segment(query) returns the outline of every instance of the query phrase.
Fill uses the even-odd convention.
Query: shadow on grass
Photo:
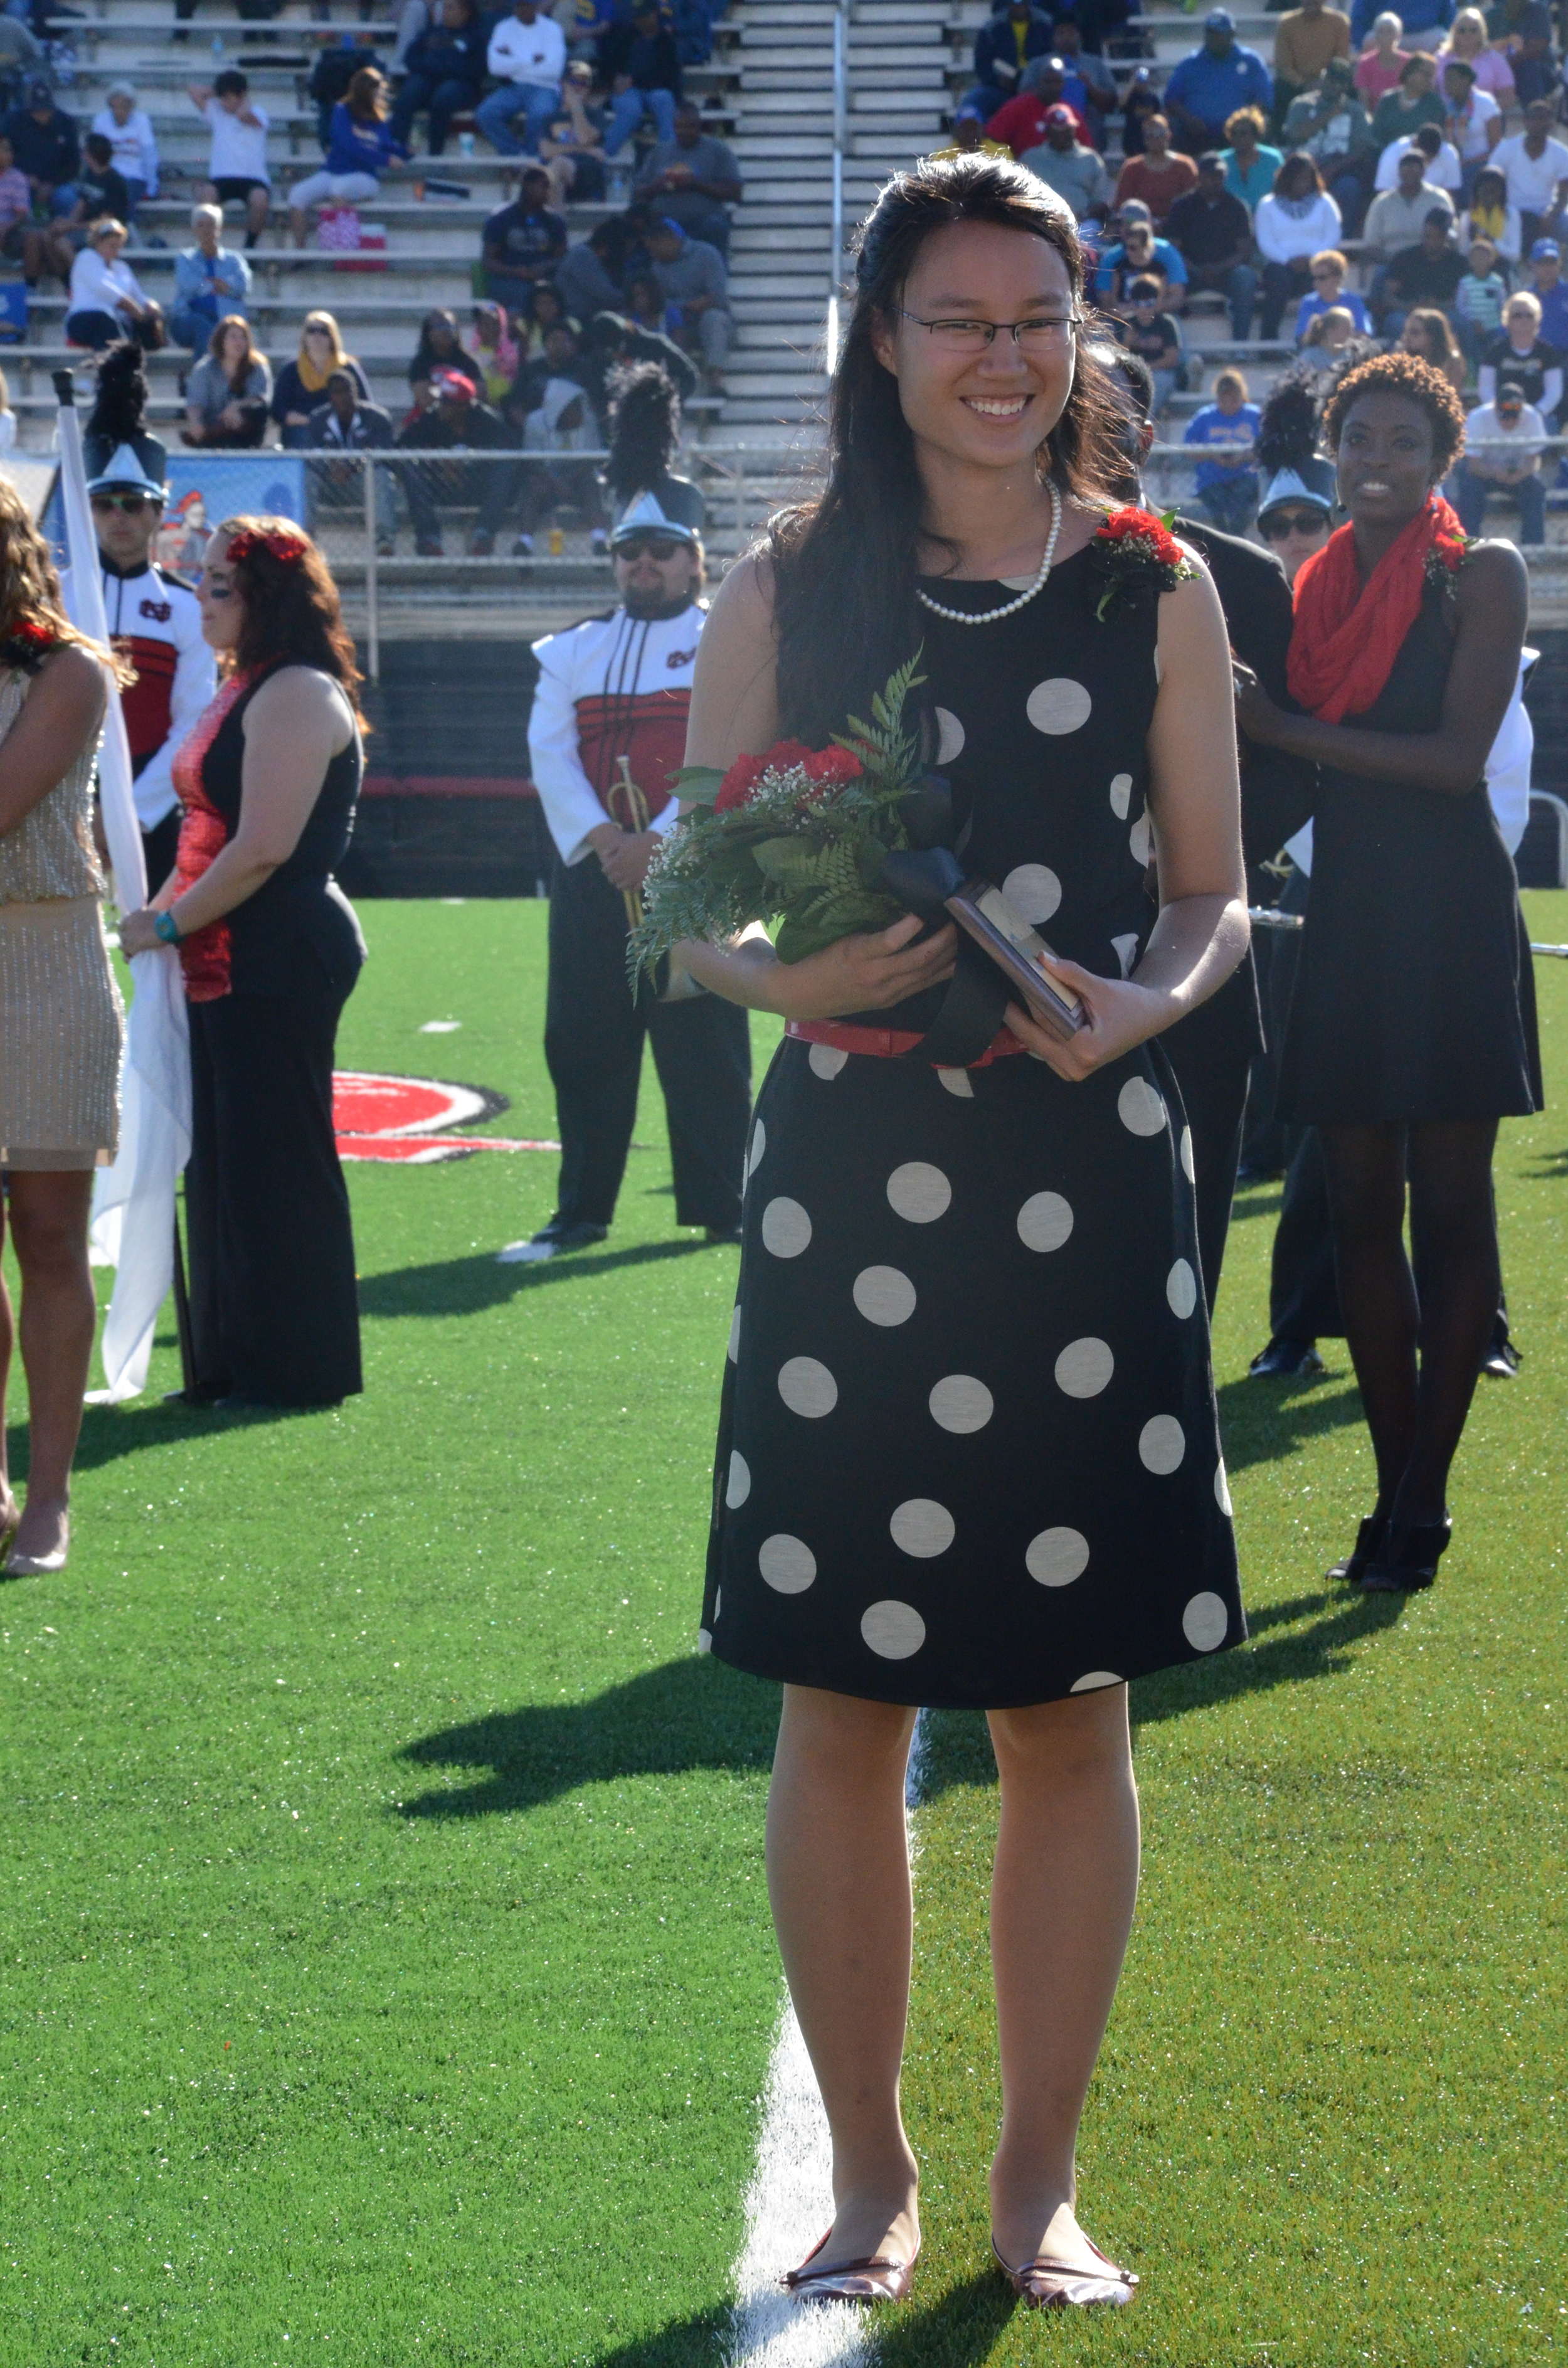
[[[1315,1593],[1266,1606],[1249,1616],[1251,1641],[1239,1648],[1135,1680],[1131,1689],[1131,1714],[1135,1736],[1138,1729],[1210,1710],[1249,1695],[1341,1674],[1352,1646],[1399,1622],[1405,1610],[1404,1596]],[[993,1786],[997,1777],[984,1715],[977,1712],[940,1711],[926,1713],[923,1725],[926,1754],[922,1796],[927,1803],[956,1787]],[[1270,1630],[1294,1629],[1264,1642]]]
[[[1233,1476],[1255,1464],[1272,1462],[1335,1431],[1361,1426],[1365,1422],[1359,1393],[1353,1381],[1346,1384],[1321,1376],[1315,1381],[1294,1378],[1279,1382],[1245,1377],[1222,1383],[1217,1394],[1226,1467]]]
[[[983,2272],[956,2286],[926,2309],[914,2303],[892,2316],[876,2314],[871,2354],[877,2368],[975,2368],[987,2359],[1018,2304],[998,2276]],[[729,2310],[705,2311],[631,2343],[596,2355],[594,2368],[711,2368],[732,2323]]]
[[[1270,1179],[1267,1186],[1243,1188],[1232,1202],[1232,1224],[1240,1223],[1266,1216],[1277,1217],[1283,1206],[1283,1183]]]
[[[699,1769],[764,1770],[771,1765],[780,1691],[709,1657],[691,1656],[663,1665],[587,1700],[555,1705],[529,1705],[441,1731],[406,1746],[399,1757],[420,1769],[490,1770],[477,1782],[438,1786],[400,1804],[405,1817],[454,1818],[529,1808],[587,1783],[653,1774],[677,1774]]]
[[[472,1314],[509,1301],[524,1293],[566,1282],[586,1281],[606,1273],[710,1251],[715,1247],[699,1238],[647,1243],[597,1253],[578,1253],[536,1264],[500,1265],[493,1253],[406,1268],[361,1278],[358,1295],[361,1314],[366,1317],[444,1316]]]
[[[592,2368],[712,2368],[721,2356],[720,2346],[729,2328],[731,2314],[726,2306],[717,2306],[597,2355]]]
[[[74,1466],[77,1471],[100,1467],[145,1450],[198,1440],[256,1426],[317,1417],[327,1410],[320,1407],[249,1407],[242,1411],[222,1412],[211,1406],[190,1406],[156,1398],[112,1406],[86,1406]],[[30,1466],[30,1427],[24,1421],[9,1426],[6,1436],[13,1480],[26,1479]]]

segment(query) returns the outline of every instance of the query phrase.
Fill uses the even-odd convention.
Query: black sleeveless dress
[[[1312,864],[1301,949],[1282,1053],[1278,1115],[1293,1124],[1453,1121],[1528,1114],[1543,1107],[1531,959],[1512,860],[1499,831],[1483,779],[1460,796],[1323,769],[1314,807]],[[1346,725],[1406,734],[1437,729],[1453,649],[1443,587],[1431,584],[1376,703]]]
[[[1244,1636],[1196,1245],[1190,1145],[1172,1074],[1156,1042],[1074,1085],[1023,1054],[960,1070],[787,1039],[764,1082],[749,1145],[742,1265],[721,1415],[701,1646],[759,1676],[904,1704],[993,1707],[1028,1704],[1100,1688],[1239,1643]],[[1059,564],[1040,596],[1006,620],[973,629],[926,617],[924,664],[942,734],[940,761],[973,815],[965,864],[1004,887],[1060,952],[1106,976],[1131,971],[1147,928],[1146,743],[1156,695],[1154,601],[1101,623],[1086,553]],[[986,611],[1011,596],[995,583],[931,586],[947,605]]]

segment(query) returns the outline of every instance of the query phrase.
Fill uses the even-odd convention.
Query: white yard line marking
[[[779,2288],[778,2277],[803,2259],[832,2220],[831,2144],[817,2084],[792,2006],[786,1996],[769,2066],[756,2162],[746,2197],[746,2235],[733,2274],[737,2296],[727,2358],[729,2368],[854,2368],[870,2358],[866,2312],[846,2305],[803,2305]],[[913,1812],[921,1796],[925,1760],[924,1720],[916,1724],[906,1782],[906,1809]],[[910,1831],[912,1862],[916,1846]]]

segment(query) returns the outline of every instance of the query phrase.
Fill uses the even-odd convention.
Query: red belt
[[[801,1021],[790,1019],[786,1025],[786,1037],[828,1045],[850,1053],[892,1058],[912,1051],[925,1041],[924,1033],[850,1025],[833,1021]],[[977,1060],[964,1065],[976,1068],[987,1066],[999,1058],[1024,1052],[1027,1048],[1004,1025]]]

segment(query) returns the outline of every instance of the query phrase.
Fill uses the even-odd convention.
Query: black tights
[[[1378,1512],[1414,1525],[1439,1520],[1445,1513],[1448,1473],[1461,1437],[1479,1369],[1498,1309],[1500,1276],[1491,1178],[1496,1121],[1325,1127],[1321,1129],[1327,1169],[1338,1285],[1346,1335],[1378,1463]],[[1407,1176],[1413,1239],[1424,1288],[1420,1299],[1403,1240]]]

